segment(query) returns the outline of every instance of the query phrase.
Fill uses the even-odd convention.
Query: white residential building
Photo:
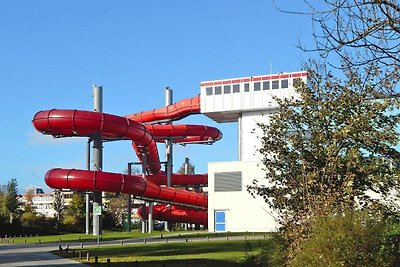
[[[21,202],[25,205],[30,201],[35,212],[46,216],[47,217],[53,217],[57,214],[53,207],[54,197],[54,192],[50,193],[44,193],[43,189],[36,187],[30,187],[26,189],[25,194],[21,195]],[[62,191],[62,195],[65,201],[65,206],[68,206],[72,199],[73,192],[69,190]]]

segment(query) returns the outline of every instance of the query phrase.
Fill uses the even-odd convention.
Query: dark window
[[[250,88],[248,83],[245,83],[244,86],[244,92],[249,92]]]
[[[272,83],[272,89],[279,89],[279,80],[273,80]]]
[[[213,87],[206,87],[206,95],[212,95],[213,93]]]
[[[216,86],[215,89],[215,95],[219,95],[222,93],[221,89],[222,91],[222,87],[220,86]]]
[[[259,82],[255,82],[254,85],[254,91],[260,91],[261,89],[261,83]]]
[[[240,91],[240,85],[238,84],[234,84],[233,87],[233,93],[239,93]]]
[[[230,94],[231,92],[231,86],[229,85],[225,85],[224,88],[224,94]]]
[[[270,82],[268,81],[264,81],[263,84],[263,90],[269,90],[270,88]]]
[[[284,79],[282,80],[281,81],[281,88],[288,88],[288,79]]]

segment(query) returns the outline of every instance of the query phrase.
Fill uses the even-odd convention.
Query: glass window
[[[231,92],[231,86],[229,85],[225,85],[224,88],[224,94],[230,94]]]
[[[284,79],[282,80],[281,81],[281,88],[288,88],[288,79]]]
[[[225,215],[225,211],[215,211],[215,231],[225,231],[226,229],[225,225],[226,223]]]
[[[261,89],[261,83],[259,82],[255,82],[254,85],[254,91],[260,91]]]
[[[244,92],[249,92],[250,89],[249,84],[250,83],[245,83],[244,86]]]
[[[215,89],[215,95],[220,95],[222,92],[222,87],[220,86],[216,86]]]
[[[212,95],[213,93],[213,87],[206,87],[206,95]]]
[[[273,80],[272,83],[272,89],[279,89],[279,80]]]
[[[269,90],[270,88],[270,82],[268,81],[264,81],[263,84],[263,90]]]
[[[233,93],[239,93],[240,91],[240,85],[238,84],[234,84],[233,87]]]

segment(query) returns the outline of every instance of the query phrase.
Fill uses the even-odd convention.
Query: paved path
[[[3,267],[26,266],[53,266],[78,267],[89,266],[66,258],[62,258],[49,252],[58,248],[53,244],[43,244],[41,245],[0,245],[0,266]]]

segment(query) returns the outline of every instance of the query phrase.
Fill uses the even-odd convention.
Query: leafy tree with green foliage
[[[77,230],[79,231],[84,229],[85,223],[84,225],[85,219],[86,205],[85,196],[85,192],[78,191],[74,191],[72,195],[72,199],[66,209],[65,215],[63,219],[63,223],[68,226],[70,226],[71,230]]]
[[[57,220],[59,222],[62,220],[63,212],[65,208],[65,201],[61,190],[59,189],[55,189],[54,192],[54,196],[53,207],[56,212]]]
[[[30,189],[26,191],[25,196],[26,202],[24,204],[24,212],[29,212],[34,213],[33,200],[33,189]]]
[[[400,154],[395,148],[399,141],[399,135],[396,130],[399,120],[399,100],[384,92],[392,92],[397,81],[393,80],[375,86],[375,80],[379,74],[373,67],[362,72],[355,69],[347,69],[344,82],[336,78],[323,67],[310,64],[313,68],[308,68],[308,85],[301,82],[295,84],[299,98],[283,99],[276,99],[279,107],[276,114],[272,115],[269,125],[260,125],[262,131],[260,152],[263,156],[262,162],[266,173],[266,185],[256,182],[248,188],[252,194],[262,196],[269,205],[279,213],[282,232],[289,247],[288,254],[289,260],[297,253],[300,245],[309,236],[311,224],[314,218],[342,212],[349,209],[364,208],[371,206],[377,201],[373,194],[377,195],[382,203],[392,203],[393,192],[399,189],[397,170]],[[364,76],[359,73],[369,74]]]
[[[122,225],[123,215],[127,210],[127,199],[126,194],[105,192],[105,209],[109,214],[111,220],[112,221],[108,220],[107,226],[111,228],[119,227]]]
[[[6,186],[4,185],[0,185],[0,225],[7,223],[7,209],[5,205],[6,203]]]
[[[300,252],[296,255],[291,263],[292,267],[315,266],[370,266],[383,267],[398,266],[399,262],[398,253],[397,254],[399,241],[390,240],[391,229],[396,224],[388,224],[381,214],[373,209],[368,209],[360,212],[349,211],[339,214],[331,214],[327,216],[316,218],[312,223],[310,229],[310,236],[308,240],[300,245]],[[399,236],[397,231],[397,237]]]
[[[18,190],[18,184],[16,179],[12,178],[7,184],[6,188],[7,190],[5,201],[5,205],[9,214],[9,223],[12,224],[15,215],[19,208],[20,204]]]

